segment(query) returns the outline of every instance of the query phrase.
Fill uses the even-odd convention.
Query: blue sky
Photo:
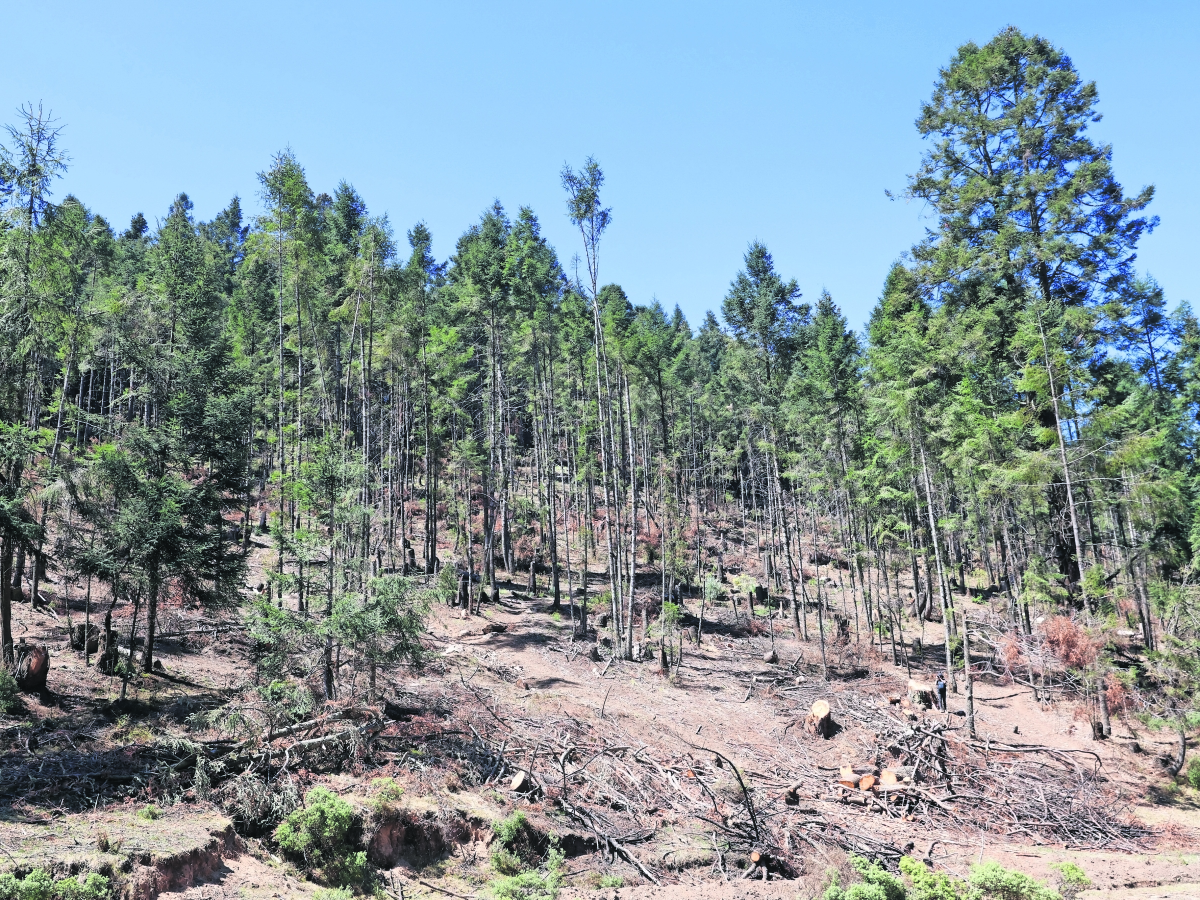
[[[355,185],[375,214],[387,212],[399,238],[418,219],[431,226],[439,258],[495,198],[511,210],[532,205],[567,268],[580,243],[566,220],[558,171],[593,154],[607,173],[613,223],[601,249],[601,279],[621,283],[634,301],[679,304],[694,325],[720,302],[750,240],[764,240],[785,277],[796,277],[808,301],[826,287],[856,327],[869,315],[889,265],[924,233],[925,209],[883,194],[903,189],[923,150],[912,124],[941,67],[963,41],[984,42],[1008,23],[1044,35],[1069,52],[1084,78],[1098,81],[1104,120],[1092,128],[1095,139],[1113,144],[1115,172],[1129,193],[1155,183],[1161,227],[1143,242],[1139,266],[1159,279],[1172,300],[1200,301],[1195,253],[1200,227],[1200,191],[1195,150],[1200,110],[1200,74],[1195,62],[1200,5],[1180,2],[836,3],[224,3],[10,4],[6,11],[0,115],[12,122],[19,102],[42,100],[66,126],[63,139],[74,161],[57,194],[71,192],[122,229],[135,211],[161,218],[176,192],[187,191],[202,218],[212,217],[235,194],[257,209],[257,174],[284,145],[296,152],[316,190],[331,190],[342,177]]]

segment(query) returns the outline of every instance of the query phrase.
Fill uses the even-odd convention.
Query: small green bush
[[[507,818],[495,823],[493,829],[501,845],[505,848],[511,848],[524,831],[528,823],[525,815],[522,811],[517,810]]]
[[[1067,900],[1073,900],[1083,890],[1091,886],[1091,881],[1079,866],[1071,862],[1052,863],[1050,867],[1059,873],[1059,892]]]
[[[19,689],[15,678],[7,668],[0,666],[0,712],[6,713],[14,711],[18,706]]]
[[[903,857],[899,864],[901,872],[907,879],[910,886],[907,892],[907,900],[968,900],[971,896],[965,884],[943,873],[935,872],[919,861],[910,857]]]
[[[56,882],[53,889],[53,897],[57,900],[106,900],[112,895],[112,887],[108,878],[97,873],[90,873],[83,882],[73,877],[67,877]]]
[[[365,852],[356,849],[356,834],[359,824],[354,809],[346,802],[324,787],[315,787],[306,794],[304,807],[296,810],[276,829],[275,838],[281,850],[286,854],[302,862],[311,871],[318,873],[322,879],[332,885],[341,887],[365,884],[369,873]]]
[[[563,882],[562,867],[564,855],[559,849],[552,849],[545,865],[538,869],[530,869],[511,876],[502,876],[495,879],[488,885],[487,894],[495,900],[555,900]]]
[[[153,804],[147,804],[141,809],[137,813],[138,818],[150,821],[157,820],[161,815],[161,811]]]
[[[314,893],[313,900],[352,900],[353,894],[349,889],[341,888],[323,888]]]
[[[111,883],[107,877],[95,873],[89,874],[83,882],[73,877],[66,877],[55,882],[47,871],[39,868],[31,872],[21,880],[9,873],[0,874],[0,900],[109,900],[112,893]]]
[[[879,866],[861,857],[851,857],[851,863],[862,880],[843,889],[835,872],[831,876],[831,881],[823,896],[823,900],[906,900],[906,892],[904,884],[898,878]]]
[[[1200,757],[1193,757],[1188,764],[1186,771],[1186,776],[1189,783],[1195,789],[1200,790]]]
[[[370,802],[371,810],[376,819],[382,820],[394,814],[397,806],[403,797],[403,787],[390,777],[372,778],[371,786],[375,793]]]
[[[1062,900],[1061,895],[1056,891],[1043,885],[1032,878],[1021,873],[1005,869],[996,863],[991,861],[972,866],[969,879],[970,885],[978,891],[983,900]]]
[[[524,868],[521,859],[513,852],[502,847],[493,852],[490,857],[490,865],[497,874],[503,876],[510,876],[519,874]]]
[[[599,888],[620,888],[624,886],[624,881],[622,876],[616,875],[605,875],[600,877],[597,884]]]

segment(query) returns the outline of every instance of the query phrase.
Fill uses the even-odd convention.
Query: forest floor
[[[894,862],[903,853],[960,877],[976,862],[989,859],[1055,884],[1054,863],[1074,861],[1094,883],[1086,898],[1200,897],[1200,795],[1169,780],[1158,761],[1173,750],[1173,739],[1116,716],[1111,740],[1094,741],[1088,717],[1070,697],[1039,703],[1028,686],[992,676],[974,682],[977,738],[965,734],[964,694],[950,694],[948,713],[925,710],[908,702],[909,671],[861,642],[829,643],[829,682],[823,680],[814,616],[808,642],[795,639],[788,618],[753,620],[727,603],[706,610],[702,639],[684,639],[680,663],[664,676],[655,650],[640,662],[613,660],[603,629],[573,641],[571,615],[520,584],[502,583],[500,601],[471,616],[451,607],[436,607],[428,623],[429,664],[422,671],[392,670],[379,681],[384,706],[368,738],[317,747],[325,756],[289,758],[272,777],[292,779],[300,792],[324,784],[365,811],[372,806],[372,778],[391,776],[405,791],[388,818],[371,815],[364,841],[391,897],[479,897],[491,878],[492,824],[520,809],[529,820],[534,848],[544,852],[548,835],[564,850],[564,898],[706,900],[808,898],[819,894],[831,868],[847,874],[852,851]],[[224,628],[199,610],[168,606],[160,622],[162,671],[131,679],[126,704],[116,706],[121,679],[103,675],[68,647],[65,606],[49,584],[50,607],[14,609],[15,637],[46,645],[52,656],[47,693],[23,696],[24,711],[0,720],[0,868],[96,867],[103,856],[113,871],[143,872],[136,897],[309,897],[317,888],[259,838],[235,835],[229,821],[190,784],[170,782],[195,757],[164,758],[172,739],[219,747],[229,739],[193,727],[190,714],[251,697],[254,646],[241,628]],[[847,766],[865,772],[916,770],[907,783],[883,794],[844,783]],[[913,660],[912,678],[930,682],[941,667],[941,625],[924,624],[925,660]],[[805,716],[818,698],[828,701],[836,726],[828,739],[805,730]],[[153,802],[165,805],[161,819],[138,819],[136,811]],[[258,582],[266,550],[254,549],[250,585]],[[361,687],[366,674],[347,665],[341,676]],[[362,712],[337,708],[340,719],[361,720]],[[117,609],[113,626],[128,628],[127,611]],[[79,587],[73,587],[72,617],[80,617]],[[683,601],[688,614],[699,613],[698,600]],[[919,772],[943,772],[941,784]]]

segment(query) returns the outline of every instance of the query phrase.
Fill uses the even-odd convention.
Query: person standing
[[[947,699],[947,688],[944,673],[939,673],[935,685],[935,695],[938,708],[941,711],[945,711],[947,707],[946,705]]]

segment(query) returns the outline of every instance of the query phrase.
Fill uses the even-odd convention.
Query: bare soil
[[[302,758],[277,777],[292,778],[299,793],[324,783],[367,813],[366,843],[382,862],[384,887],[395,896],[478,896],[492,877],[490,824],[521,809],[541,835],[554,835],[567,854],[565,898],[695,900],[806,898],[819,894],[830,870],[848,872],[849,851],[894,860],[901,852],[962,877],[978,861],[991,859],[1054,883],[1053,862],[1080,864],[1095,885],[1085,898],[1200,897],[1200,804],[1195,791],[1172,784],[1158,762],[1175,741],[1118,715],[1111,740],[1094,741],[1088,718],[1072,698],[1038,703],[1029,687],[997,677],[975,681],[976,741],[965,737],[963,694],[950,694],[947,714],[913,708],[906,698],[910,672],[861,642],[829,643],[830,681],[823,680],[814,617],[808,643],[795,638],[788,618],[747,620],[746,606],[707,608],[701,641],[683,640],[681,665],[667,678],[652,650],[642,662],[613,660],[604,629],[574,641],[570,607],[553,612],[545,596],[527,597],[522,577],[477,617],[446,607],[435,608],[426,637],[432,660],[423,672],[400,670],[380,676],[385,698],[416,713],[383,722],[342,764]],[[8,806],[0,820],[1,868],[22,869],[41,862],[78,869],[103,869],[95,832],[110,829],[144,869],[177,859],[173,876],[141,881],[140,897],[309,897],[317,888],[256,838],[212,840],[228,833],[228,821],[185,785],[120,780],[167,738],[217,742],[221,735],[191,729],[187,715],[250,695],[254,651],[232,612],[220,617],[169,604],[159,625],[162,632],[186,632],[157,648],[163,671],[131,679],[125,706],[114,706],[121,680],[100,673],[67,645],[66,606],[50,584],[54,611],[19,604],[14,614],[16,638],[47,644],[52,656],[47,694],[24,697],[25,710],[0,725],[0,792]],[[985,782],[898,801],[837,785],[843,766],[904,765],[921,734]],[[1066,784],[1092,830],[1068,834],[1023,813],[1009,826],[1003,797],[1031,798]],[[940,666],[941,625],[926,622],[912,677],[930,681]],[[386,818],[372,813],[372,778],[393,777],[405,793]],[[828,699],[838,730],[828,739],[806,733],[804,719],[814,699]],[[151,822],[135,817],[142,803],[163,802],[163,818]],[[345,690],[364,685],[365,673],[348,664],[341,673]],[[85,814],[69,795],[72,783],[97,806]],[[255,548],[250,583],[255,586],[268,555]],[[108,602],[94,595],[92,622],[101,620]],[[72,586],[71,617],[82,613],[79,586]],[[113,626],[128,630],[127,610],[118,608]],[[203,865],[184,856],[209,846]],[[765,865],[750,864],[755,848],[765,853]]]

